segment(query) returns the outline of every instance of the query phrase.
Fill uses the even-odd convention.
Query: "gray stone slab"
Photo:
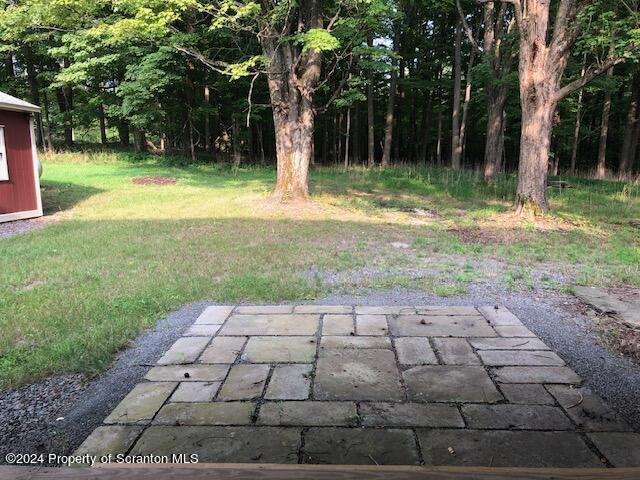
[[[257,422],[261,425],[290,426],[353,426],[357,424],[358,418],[356,404],[352,402],[286,401],[280,402],[266,402],[261,406]]]
[[[610,294],[603,289],[594,287],[583,287],[577,286],[575,290],[576,295],[585,302],[593,306],[600,311],[610,314],[632,327],[640,327],[640,299],[636,300],[622,300],[615,296]]]
[[[388,315],[400,314],[402,312],[410,314],[415,313],[415,308],[407,306],[355,306],[355,314]]]
[[[228,335],[253,336],[278,335],[315,335],[319,327],[320,315],[316,314],[295,314],[287,315],[283,314],[265,315],[237,315],[233,314],[227,321],[219,333],[219,335],[230,336]]]
[[[169,400],[172,402],[204,402],[211,401],[215,396],[222,382],[181,382]]]
[[[110,425],[97,427],[87,438],[74,453],[74,455],[92,455],[99,456],[125,454],[145,427],[137,426],[130,426]]]
[[[308,364],[302,364],[300,365],[279,365],[275,367],[269,382],[265,396],[265,399],[274,400],[306,400],[309,396],[310,392],[310,388],[312,365]]]
[[[257,398],[261,396],[270,369],[269,365],[259,364],[240,364],[232,367],[227,378],[222,387],[218,395],[218,400],[248,400]]]
[[[478,353],[484,364],[490,366],[506,366],[510,365],[517,366],[563,366],[565,363],[558,355],[551,351],[529,351],[507,350],[481,350]]]
[[[344,464],[355,465],[359,464],[372,465],[397,464],[402,465],[416,464],[420,461],[413,434],[411,430],[389,429],[333,428],[322,428],[317,427],[309,429],[305,436],[302,458],[303,463],[336,464]]]
[[[527,366],[510,366],[508,367],[498,367],[494,369],[495,378],[498,382],[505,383],[544,383],[575,384],[580,383],[581,379],[575,372],[568,367]]]
[[[525,327],[524,326],[510,325],[505,325],[503,326],[497,326],[493,327],[495,331],[499,336],[504,337],[536,337],[536,335]]]
[[[508,402],[516,404],[538,404],[547,405],[556,403],[554,399],[541,384],[501,384],[500,389],[504,395]]]
[[[435,365],[414,367],[402,373],[411,400],[423,402],[476,402],[493,403],[503,398],[483,368],[476,366],[461,366]]]
[[[383,336],[388,334],[388,327],[387,320],[385,315],[356,315],[356,329],[357,335],[370,336]]]
[[[602,467],[600,460],[588,447],[577,433],[569,432],[499,431],[419,429],[418,436],[424,460],[427,465],[468,466],[482,467]]]
[[[352,315],[334,314],[328,314],[323,317],[322,335],[340,335],[347,336],[355,334],[354,323],[354,319]]]
[[[229,365],[170,365],[166,366],[159,366],[151,368],[145,377],[147,380],[156,381],[174,381],[179,382],[196,381],[215,382],[222,381],[226,376],[229,370]]]
[[[220,328],[220,325],[210,324],[201,324],[195,325],[190,326],[188,330],[184,334],[184,336],[196,336],[213,337],[217,333]]]
[[[588,434],[589,439],[593,442],[601,453],[604,454],[611,464],[616,467],[640,467],[640,433],[592,433]]]
[[[585,387],[579,388],[572,388],[566,385],[548,385],[547,389],[553,396],[572,419],[578,425],[585,431],[631,431],[630,426],[612,409],[598,396],[589,389]]]
[[[247,337],[240,336],[242,337],[217,337],[213,339],[208,347],[203,352],[199,359],[199,363],[207,363],[214,364],[218,363],[227,364],[231,364],[235,362],[247,339]]]
[[[478,316],[478,311],[475,307],[469,306],[417,306],[416,308],[417,314],[422,315],[449,315],[453,316],[468,315]]]
[[[235,306],[209,306],[202,312],[200,316],[196,319],[195,324],[215,324],[219,325],[223,323],[231,313]]]
[[[495,307],[493,306],[484,306],[477,309],[489,322],[493,326],[523,326],[522,322],[506,308],[502,306]]]
[[[456,406],[444,404],[406,403],[374,403],[362,402],[360,406],[360,414],[363,426],[374,427],[381,427],[385,426],[398,427],[464,427],[464,422]]]
[[[250,337],[244,350],[242,360],[253,363],[312,363],[315,357],[317,348],[317,341],[316,337],[296,336],[284,336],[280,337],[268,336],[258,336],[254,337]]]
[[[323,336],[321,339],[321,355],[323,355],[323,351],[334,349],[391,349],[391,340],[387,337],[381,337],[365,336],[361,337],[353,336]]]
[[[401,364],[408,365],[438,364],[438,361],[429,343],[428,338],[422,337],[401,337],[395,339],[395,346],[398,357],[398,360]]]
[[[153,420],[153,424],[164,425],[210,425],[214,426],[221,425],[239,425],[250,424],[255,410],[255,404],[251,402],[194,402],[192,403],[170,403],[166,405],[161,409]]]
[[[366,350],[343,350],[333,349],[328,356],[321,355],[317,362],[314,386],[314,394],[316,399],[327,400],[400,400],[404,397],[401,386],[399,373],[395,361],[395,355],[389,350],[372,349]]]
[[[300,428],[254,427],[167,426],[150,426],[143,434],[131,451],[130,455],[171,455],[177,453],[197,454],[200,463],[297,463],[300,444]]]
[[[191,363],[195,361],[209,342],[210,338],[208,337],[196,336],[198,337],[183,337],[177,340],[163,356],[156,362],[160,365],[177,364]]]
[[[137,384],[131,391],[118,405],[104,421],[105,424],[148,424],[173,391],[178,384],[174,382],[149,382]]]
[[[308,313],[331,314],[347,314],[352,313],[353,309],[351,306],[339,305],[297,305],[294,310],[295,313]]]
[[[292,305],[259,305],[257,306],[240,306],[236,307],[234,313],[239,314],[285,314],[292,313],[294,306]]]
[[[433,341],[440,358],[444,364],[455,365],[481,365],[480,359],[479,359],[465,338],[434,338]]]
[[[566,415],[558,407],[546,405],[521,405],[503,404],[493,405],[471,404],[460,407],[469,427],[479,429],[513,429],[536,430],[574,430],[574,426]]]
[[[538,338],[501,338],[470,338],[469,341],[474,348],[478,350],[550,350],[548,346]]]
[[[495,332],[482,316],[441,316],[419,315],[401,315],[391,321],[391,330],[394,335],[399,336],[417,336],[440,337],[463,337],[478,336],[487,337],[496,336]]]

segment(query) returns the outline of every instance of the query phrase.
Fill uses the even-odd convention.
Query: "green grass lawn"
[[[495,187],[484,187],[475,173],[435,169],[360,170],[321,169],[311,173],[312,204],[283,206],[267,201],[275,178],[274,169],[241,169],[235,174],[226,168],[207,165],[183,166],[177,158],[160,159],[111,153],[67,154],[46,157],[43,181],[45,211],[53,218],[43,229],[0,240],[0,388],[5,389],[57,373],[82,372],[95,375],[106,368],[116,352],[167,312],[188,302],[207,299],[218,302],[266,302],[319,298],[331,291],[349,292],[364,289],[412,288],[444,295],[462,294],[471,282],[498,282],[506,288],[570,289],[571,283],[640,286],[640,231],[628,222],[640,218],[640,185],[575,179],[568,179],[576,188],[551,192],[552,217],[538,224],[515,218],[509,213],[515,185],[514,176],[502,176]],[[135,185],[133,177],[159,175],[177,178],[177,184],[165,186]],[[484,264],[491,259],[504,266],[493,271]],[[565,282],[543,272],[561,272]],[[375,267],[373,276],[360,274]]]

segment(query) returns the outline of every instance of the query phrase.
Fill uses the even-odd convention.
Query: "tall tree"
[[[542,214],[548,211],[546,188],[551,135],[555,110],[559,101],[581,88],[594,78],[633,54],[628,50],[629,44],[616,36],[621,34],[621,30],[607,32],[606,42],[617,47],[608,49],[612,54],[586,71],[585,75],[563,86],[562,79],[573,48],[581,33],[580,21],[587,8],[598,7],[604,8],[603,4],[573,0],[558,0],[554,21],[551,19],[550,0],[508,0],[513,4],[520,35],[519,40],[519,84],[522,119],[518,181],[515,203],[516,211],[521,214],[530,215]]]

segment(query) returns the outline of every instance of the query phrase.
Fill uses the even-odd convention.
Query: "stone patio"
[[[582,386],[578,375],[504,307],[387,307],[318,305],[278,306],[209,306],[148,372],[144,381],[136,386],[79,448],[76,454],[118,454],[141,455],[198,454],[200,462],[318,463],[549,467],[640,466],[640,437],[604,401]]]

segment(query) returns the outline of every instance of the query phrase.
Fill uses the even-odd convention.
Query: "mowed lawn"
[[[640,286],[640,230],[631,223],[640,217],[640,184],[568,179],[575,188],[551,191],[553,216],[539,223],[517,219],[509,213],[516,181],[514,176],[502,176],[495,187],[484,187],[476,173],[435,169],[361,170],[315,169],[311,179],[312,204],[279,205],[267,200],[276,175],[273,169],[245,168],[236,172],[212,165],[180,166],[177,160],[104,153],[88,154],[58,154],[45,159],[43,182],[45,210],[52,216],[45,228],[0,241],[0,389],[10,388],[54,374],[77,372],[96,374],[107,368],[115,353],[169,311],[191,301],[238,302],[272,302],[319,298],[331,292],[352,292],[367,289],[410,288],[448,296],[463,293],[472,282],[495,282],[507,289],[570,289],[573,284]],[[131,179],[143,176],[168,176],[178,180],[175,185],[137,185]],[[490,261],[500,268],[486,268]]]

